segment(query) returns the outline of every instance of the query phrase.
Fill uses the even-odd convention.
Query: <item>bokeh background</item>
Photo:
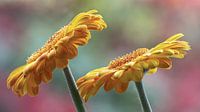
[[[76,112],[69,95],[64,77],[61,70],[55,70],[53,79],[48,85],[43,83],[38,96],[34,97],[25,96],[20,98],[14,95],[11,91],[6,88],[6,79],[11,71],[18,66],[23,65],[27,57],[43,45],[50,36],[61,27],[69,22],[74,16],[80,12],[87,11],[91,9],[97,9],[103,16],[108,25],[107,29],[100,32],[92,32],[92,39],[88,45],[79,48],[79,55],[73,60],[69,62],[76,79],[91,70],[100,67],[105,66],[114,58],[132,51],[140,47],[145,47],[150,48],[174,34],[181,32],[185,34],[184,40],[190,41],[192,49],[183,60],[175,59],[171,70],[159,70],[156,74],[149,76],[145,76],[144,81],[146,91],[154,112],[200,112],[200,58],[199,60],[200,50],[200,1],[198,0],[0,0],[0,112]],[[101,89],[95,97],[91,97],[87,105],[88,112],[142,112],[134,83],[132,82],[125,93],[119,94],[114,91],[106,92]]]

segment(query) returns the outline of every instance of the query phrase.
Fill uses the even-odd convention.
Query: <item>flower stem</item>
[[[69,67],[69,66],[65,68],[64,67],[63,71],[65,75],[67,82],[68,87],[70,92],[70,94],[73,100],[74,105],[75,104],[77,112],[86,112],[86,110],[83,103],[78,91],[74,78],[72,73]]]
[[[136,87],[140,98],[140,103],[141,101],[142,107],[144,112],[152,112],[152,110],[149,102],[146,96],[143,86],[142,82],[135,82]]]

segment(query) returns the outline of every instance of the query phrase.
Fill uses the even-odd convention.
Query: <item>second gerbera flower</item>
[[[145,72],[146,72],[151,74],[156,72],[158,67],[159,68],[169,68],[172,66],[172,62],[170,58],[183,58],[186,53],[186,51],[190,50],[190,47],[186,41],[181,41],[177,40],[182,37],[184,35],[182,34],[176,34],[165,41],[159,44],[150,50],[146,48],[142,48],[138,49],[137,50],[118,58],[110,62],[110,63],[107,67],[103,67],[92,71],[88,73],[84,76],[77,80],[77,83],[80,95],[83,97],[84,101],[87,101],[90,96],[94,96],[101,86],[104,86],[104,90],[107,91],[111,90],[111,89],[115,88],[116,91],[120,93],[124,92],[127,88],[130,81],[134,81],[139,82],[141,81],[143,77]]]

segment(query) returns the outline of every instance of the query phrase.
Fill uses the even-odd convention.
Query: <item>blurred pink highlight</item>
[[[175,85],[172,91],[173,94],[172,99],[174,101],[170,102],[172,103],[171,110],[169,111],[174,112],[194,112],[196,110],[200,110],[200,100],[199,102],[200,97],[199,92],[200,94],[200,80],[199,82],[200,76],[200,72],[198,66],[200,65],[193,65],[191,64],[185,68],[189,70],[188,71],[184,73],[183,72],[181,73],[182,75],[177,84],[175,81],[174,84]]]
[[[49,90],[46,88],[40,88],[41,91],[40,92],[38,96],[34,97],[24,96],[26,97],[21,97],[21,98],[15,95],[14,95],[12,91],[7,89],[5,84],[5,79],[3,79],[2,81],[1,79],[0,88],[0,110],[1,112],[15,112],[16,110],[19,112],[75,112],[75,109],[72,102],[70,97],[68,93],[66,92],[65,92],[62,94],[57,93]],[[2,106],[4,110],[1,110],[1,108]]]

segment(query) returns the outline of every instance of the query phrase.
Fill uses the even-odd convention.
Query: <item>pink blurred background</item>
[[[173,60],[173,68],[170,70],[160,70],[155,74],[150,76],[146,76],[143,81],[154,112],[200,112],[200,69],[199,71],[200,62],[199,58],[200,52],[200,4],[200,0],[94,0],[64,0],[60,1],[48,0],[42,0],[38,1],[32,0],[0,0],[0,49],[1,53],[0,58],[0,112],[76,112],[69,94],[64,77],[61,70],[55,70],[53,81],[48,84],[43,84],[37,97],[31,97],[27,96],[20,98],[14,95],[11,91],[6,88],[6,79],[11,71],[18,66],[24,64],[27,57],[33,52],[42,46],[51,35],[61,27],[69,22],[74,16],[80,12],[87,11],[91,9],[97,9],[103,16],[108,25],[107,29],[101,32],[93,32],[91,42],[86,46],[80,47],[78,57],[69,63],[76,79],[91,70],[102,66],[106,66],[108,62],[114,58],[132,51],[140,47],[145,47],[150,48],[170,36],[180,32],[186,34],[182,39],[189,42],[193,49],[187,54],[185,58],[181,60],[177,59]],[[104,93],[103,89],[94,97],[92,97],[86,105],[89,112],[142,112],[134,83],[132,83],[124,94],[118,94],[114,91]]]

